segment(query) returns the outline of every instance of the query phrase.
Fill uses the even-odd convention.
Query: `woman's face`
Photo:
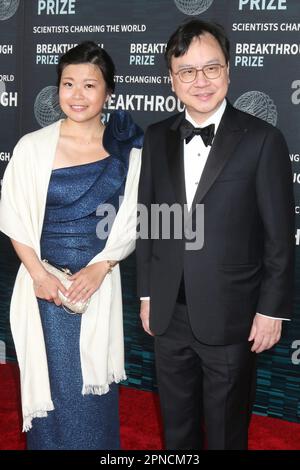
[[[81,64],[72,64],[65,67],[62,73],[59,89],[59,99],[61,108],[68,118],[76,122],[85,122],[100,118],[103,107],[108,95],[106,84],[101,71],[97,65],[87,63]]]

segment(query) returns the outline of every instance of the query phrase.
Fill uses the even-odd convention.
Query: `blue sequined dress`
[[[98,253],[105,247],[105,241],[96,237],[96,225],[101,220],[96,214],[97,207],[103,203],[113,204],[117,210],[119,206],[119,197],[123,195],[127,173],[130,148],[141,146],[141,131],[132,122],[127,113],[121,112],[113,114],[104,134],[104,146],[110,155],[104,159],[91,163],[53,170],[51,176],[48,190],[44,222],[41,239],[41,256],[50,262],[60,266],[67,266],[74,273],[84,267]],[[112,384],[108,393],[103,395],[82,395],[82,378],[80,361],[79,342],[81,315],[69,315],[63,308],[49,302],[38,299],[46,348],[51,392],[55,410],[48,413],[47,417],[34,419],[32,428],[27,434],[27,449],[82,449],[107,450],[120,449],[118,397],[118,385]]]

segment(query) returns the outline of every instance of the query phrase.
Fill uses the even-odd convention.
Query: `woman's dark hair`
[[[222,26],[216,23],[208,22],[194,19],[180,25],[170,38],[167,44],[165,55],[166,62],[169,70],[171,70],[171,61],[172,57],[180,57],[186,53],[193,39],[202,35],[205,33],[210,33],[218,41],[226,60],[226,64],[228,64],[230,56],[230,42]]]
[[[58,78],[57,82],[59,86],[64,68],[69,65],[90,63],[98,66],[101,71],[109,93],[113,93],[115,88],[114,76],[115,74],[115,66],[109,54],[105,50],[100,48],[97,44],[92,41],[84,41],[68,51],[61,57],[57,66],[57,74]]]

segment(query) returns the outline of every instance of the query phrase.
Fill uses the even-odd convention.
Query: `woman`
[[[142,133],[125,112],[113,114],[106,129],[100,120],[104,104],[114,89],[114,65],[109,55],[92,42],[87,41],[68,51],[61,59],[58,66],[59,101],[66,118],[45,128],[24,136],[18,143],[4,176],[0,212],[0,229],[9,236],[22,263],[16,279],[11,305],[11,324],[20,369],[23,418],[29,449],[119,449],[118,389],[116,383],[125,378],[124,363],[121,294],[118,262],[133,251],[135,234],[137,187],[139,175]],[[53,265],[69,268],[75,274],[71,277],[72,285],[67,291],[56,277],[48,272],[41,261],[45,258]],[[90,299],[89,307],[83,315],[72,315],[63,309],[59,295],[59,289],[72,302]],[[100,236],[99,223],[105,222],[105,208],[113,208],[116,215],[108,237]],[[118,199],[124,195],[120,208]]]

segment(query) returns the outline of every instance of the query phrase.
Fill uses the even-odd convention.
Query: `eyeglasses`
[[[198,76],[198,72],[202,71],[204,76],[208,79],[211,80],[219,78],[221,74],[221,70],[225,67],[225,65],[217,64],[209,64],[200,69],[195,67],[192,67],[184,68],[175,73],[174,74],[174,75],[178,75],[180,80],[185,83],[190,83],[194,81],[197,77]]]

